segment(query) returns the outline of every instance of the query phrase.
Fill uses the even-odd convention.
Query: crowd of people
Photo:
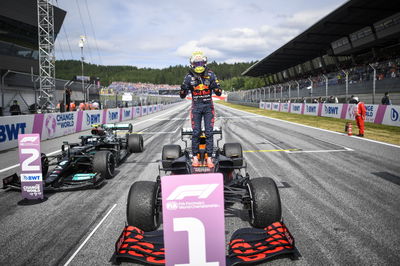
[[[117,82],[113,82],[105,89],[111,94],[112,94],[116,92],[119,93],[128,92],[136,94],[150,94],[157,95],[159,94],[159,90],[180,90],[180,85],[157,84],[147,83],[143,83]]]
[[[314,88],[324,87],[326,81],[325,77],[328,77],[328,86],[335,85],[346,84],[346,73],[348,73],[348,78],[349,84],[353,84],[372,80],[374,72],[373,68],[377,69],[376,70],[376,79],[381,80],[391,78],[400,78],[400,58],[395,58],[397,59],[387,60],[372,64],[371,63],[372,67],[368,64],[361,65],[346,69],[335,72],[328,73],[324,75],[302,79],[298,81],[300,85],[300,89],[307,88],[311,86]]]

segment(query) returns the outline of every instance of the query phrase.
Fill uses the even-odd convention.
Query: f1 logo
[[[166,200],[181,200],[185,198],[186,197],[193,197],[197,196],[200,199],[204,199],[208,198],[213,191],[218,187],[218,184],[203,184],[199,185],[185,185],[177,187],[169,196]]]

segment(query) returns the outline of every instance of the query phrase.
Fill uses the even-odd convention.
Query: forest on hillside
[[[181,84],[185,75],[188,71],[188,66],[179,65],[161,69],[144,68],[140,68],[133,66],[111,66],[97,65],[88,63],[84,63],[84,75],[87,76],[99,77],[102,86],[107,86],[114,81],[151,83],[156,84],[168,84],[172,85]],[[219,79],[224,90],[229,90],[250,89],[262,87],[265,83],[262,79],[240,76],[244,71],[255,63],[254,62],[246,63],[236,63],[232,64],[212,62],[208,64],[209,68],[214,71]],[[77,60],[58,60],[56,63],[56,77],[62,79],[69,80],[77,75],[81,75],[81,62]]]

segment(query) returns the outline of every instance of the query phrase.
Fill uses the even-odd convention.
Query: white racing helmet
[[[195,51],[197,52],[193,52],[192,56],[190,58],[190,65],[194,72],[200,74],[204,72],[206,67],[207,61],[207,57],[200,51]]]

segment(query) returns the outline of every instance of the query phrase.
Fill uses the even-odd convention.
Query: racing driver
[[[208,169],[215,167],[212,160],[213,146],[213,138],[214,114],[214,108],[212,98],[212,90],[218,96],[220,96],[222,92],[219,82],[215,74],[207,66],[207,57],[200,51],[195,51],[190,58],[190,67],[189,72],[185,77],[180,92],[180,97],[185,98],[190,90],[192,97],[191,118],[193,133],[192,140],[193,166],[200,166],[199,157],[199,149],[201,130],[202,132],[201,123],[204,117],[204,122],[206,141],[206,152],[205,156]]]

